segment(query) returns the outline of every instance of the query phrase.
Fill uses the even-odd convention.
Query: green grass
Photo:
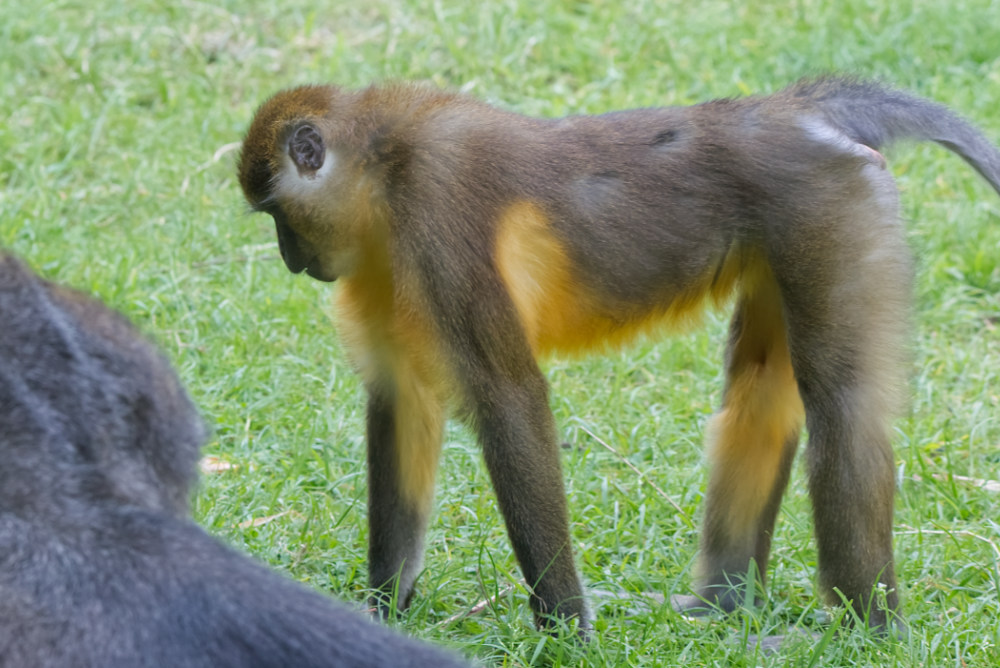
[[[256,106],[276,89],[303,82],[334,81],[351,87],[386,78],[428,79],[521,112],[548,116],[701,100],[776,89],[800,76],[833,70],[876,76],[954,107],[1000,141],[1000,5],[994,0],[785,0],[781,2],[504,0],[493,3],[410,0],[324,3],[284,0],[267,3],[54,0],[46,3],[3,2],[0,9],[0,241],[48,276],[95,293],[161,341],[215,431],[205,450],[239,468],[203,478],[196,517],[214,533],[299,580],[359,605],[366,595],[366,525],[362,396],[332,332],[326,309],[331,287],[288,274],[279,260],[270,220],[247,214],[234,177],[235,149]],[[396,622],[405,632],[449,645],[487,665],[988,666],[1000,665],[999,495],[948,479],[950,475],[1000,479],[1000,202],[960,160],[935,147],[900,147],[891,155],[918,268],[911,409],[896,422],[898,567],[910,637],[901,643],[877,643],[857,632],[827,642],[802,637],[770,659],[742,646],[745,636],[784,632],[793,624],[823,633],[838,610],[821,607],[814,584],[816,557],[801,465],[796,471],[778,522],[767,603],[759,612],[728,620],[690,621],[675,615],[653,596],[688,591],[705,479],[701,446],[705,421],[719,401],[723,313],[698,332],[583,361],[547,362],[556,417],[570,448],[563,461],[579,564],[597,605],[597,634],[586,648],[534,632],[520,579],[474,438],[457,425],[447,433],[426,562],[413,609]],[[447,621],[498,591],[496,605],[459,621]],[[282,514],[269,523],[240,529],[241,522]]]

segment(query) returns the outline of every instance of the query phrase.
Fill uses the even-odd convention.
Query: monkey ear
[[[314,172],[322,166],[325,158],[325,146],[322,136],[314,126],[308,123],[304,123],[295,129],[288,143],[288,152],[289,156],[300,172]]]

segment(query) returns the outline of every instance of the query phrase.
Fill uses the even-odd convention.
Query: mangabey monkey
[[[218,543],[187,518],[187,502],[203,433],[201,421],[166,360],[119,315],[86,296],[37,279],[21,262],[0,253],[0,512],[0,666],[22,668],[75,666],[138,667],[435,666],[463,666],[449,655],[393,633],[268,570]]]
[[[460,95],[405,83],[350,91],[331,86],[301,87],[279,93],[259,108],[244,142],[238,176],[251,208],[273,215],[282,257],[290,271],[341,284],[337,302],[341,335],[366,385],[370,518],[370,580],[384,609],[395,586],[401,607],[409,601],[420,563],[446,407],[454,401],[476,429],[516,555],[533,592],[531,603],[537,616],[587,617],[573,560],[556,435],[537,356],[615,345],[692,315],[705,304],[737,295],[725,362],[727,378],[721,410],[708,425],[712,473],[708,484],[697,596],[678,600],[683,609],[712,604],[730,611],[744,599],[747,572],[765,573],[773,526],[804,420],[809,429],[808,466],[823,588],[841,592],[872,627],[883,628],[898,606],[892,547],[894,477],[888,425],[905,385],[904,343],[909,325],[911,265],[899,219],[896,188],[879,149],[899,139],[932,140],[961,155],[1000,192],[1000,155],[979,132],[942,106],[870,83],[839,77],[802,82],[769,97],[714,101],[688,108],[643,109],[553,120],[525,118]]]

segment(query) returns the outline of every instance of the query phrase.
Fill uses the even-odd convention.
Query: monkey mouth
[[[325,282],[334,282],[338,275],[325,270],[318,254],[312,254],[312,250],[290,227],[283,213],[279,208],[272,212],[275,223],[280,255],[289,271],[294,274],[299,274],[304,270],[310,277]]]

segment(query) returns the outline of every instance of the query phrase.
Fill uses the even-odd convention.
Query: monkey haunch
[[[251,125],[240,157],[240,181],[251,207],[274,216],[282,257],[291,271],[342,284],[337,301],[341,333],[367,387],[371,585],[387,593],[398,582],[399,602],[407,603],[418,571],[447,404],[455,399],[476,428],[516,555],[532,588],[535,612],[586,618],[581,587],[573,564],[555,431],[536,357],[553,351],[576,352],[621,342],[737,295],[725,362],[727,378],[722,408],[709,425],[711,471],[701,546],[699,597],[731,610],[744,598],[740,585],[753,561],[765,573],[773,526],[804,420],[809,429],[808,465],[823,587],[838,590],[877,628],[898,605],[892,553],[893,467],[888,421],[901,400],[912,271],[899,220],[896,188],[878,148],[900,138],[934,140],[960,155],[1000,191],[1000,155],[977,131],[942,106],[870,83],[833,78],[801,83],[772,96],[550,120],[521,117],[462,96],[405,84],[348,91],[333,87],[303,87],[279,93],[261,107]],[[872,593],[879,584],[885,588],[884,606]]]

